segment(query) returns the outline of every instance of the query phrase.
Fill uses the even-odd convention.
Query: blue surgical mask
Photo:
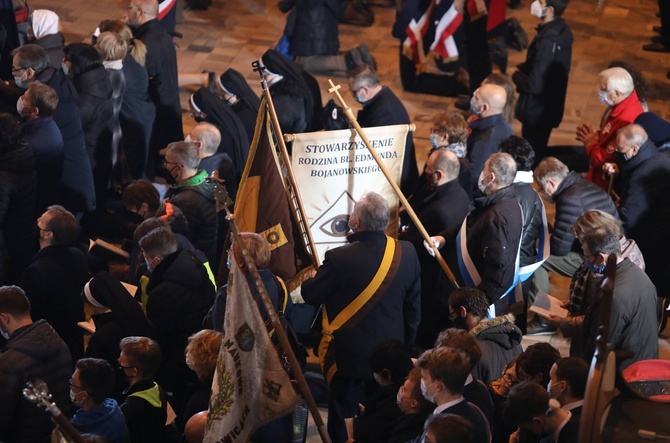
[[[440,135],[438,134],[431,133],[429,137],[430,143],[433,148],[439,148],[441,145],[439,141],[440,137]]]
[[[602,103],[608,106],[613,106],[613,102],[608,98],[608,92],[606,91],[599,90],[598,95],[599,93],[599,98]]]
[[[585,263],[586,268],[595,274],[604,275],[605,269],[605,264],[602,264],[598,266],[592,263],[587,260]]]
[[[153,270],[152,265],[151,266],[151,261],[150,261],[145,258],[144,259],[146,264],[147,270],[150,274]]]
[[[14,76],[14,80],[17,86],[18,87],[22,89],[27,89],[28,85],[23,82],[23,75],[20,77],[18,77]],[[25,72],[24,73],[25,75]]]
[[[482,111],[480,110],[478,110],[478,106],[473,96],[470,101],[470,109],[473,113],[474,114],[478,116],[481,116]]]

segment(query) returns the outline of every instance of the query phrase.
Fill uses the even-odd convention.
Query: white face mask
[[[19,116],[23,116],[24,103],[23,102],[22,97],[19,97],[17,101],[17,105],[16,108],[19,115]]]
[[[547,8],[543,8],[538,0],[535,0],[535,1],[531,3],[530,10],[531,15],[535,16],[540,19],[542,19],[546,16],[545,9]]]
[[[5,340],[9,340],[10,336],[7,330],[3,330],[1,326],[0,328],[0,334]]]
[[[481,192],[485,195],[487,195],[486,192],[486,190],[490,184],[490,181],[488,184],[484,185],[483,182],[484,178],[489,174],[485,175],[484,176],[483,170],[480,174],[478,181],[478,187]]]
[[[19,77],[14,76],[14,80],[17,86],[18,87],[22,89],[27,89],[28,85],[24,83],[23,78],[25,74],[25,71],[23,76]]]
[[[77,402],[76,400],[77,396],[82,392],[76,393],[74,393],[71,388],[69,393],[71,401],[75,406],[81,406],[81,402]]]
[[[608,92],[606,91],[599,90],[598,95],[599,93],[599,98],[602,103],[608,106],[613,106],[613,102],[608,98]]]
[[[63,63],[62,64],[62,69],[63,73],[67,76],[69,75],[70,68],[67,64]]]
[[[422,377],[420,384],[420,386],[422,394],[426,400],[434,404],[437,402],[434,400],[434,396],[429,396],[427,393],[427,389],[434,384],[435,384],[435,380],[431,385],[426,386],[425,381]]]
[[[153,268],[150,261],[145,258],[146,268],[147,266],[147,271],[151,273],[153,270]]]

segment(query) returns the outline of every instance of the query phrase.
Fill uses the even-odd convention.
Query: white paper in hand
[[[548,318],[552,314],[563,318],[567,317],[568,313],[567,309],[561,307],[562,302],[558,299],[544,292],[541,291],[537,293],[534,303],[529,309],[531,311]]]

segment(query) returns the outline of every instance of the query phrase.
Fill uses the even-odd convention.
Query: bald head
[[[473,99],[477,106],[481,117],[486,117],[494,115],[501,114],[506,103],[507,96],[504,88],[498,85],[492,84],[484,84],[477,89],[473,95]]]
[[[158,0],[130,0],[128,6],[128,24],[134,26],[140,26],[145,23],[158,17]]]
[[[221,141],[221,135],[219,130],[216,126],[206,122],[201,122],[193,129],[187,138],[187,141],[193,142],[199,145],[200,149],[200,159],[205,158],[215,154],[217,151]]]
[[[445,149],[438,149],[433,151],[426,164],[427,171],[435,175],[435,185],[439,186],[457,178],[460,170],[460,164],[457,156],[452,151]]]
[[[207,421],[208,411],[201,411],[192,416],[187,422],[185,426],[184,435],[185,438],[188,443],[202,443],[204,438],[206,422]]]

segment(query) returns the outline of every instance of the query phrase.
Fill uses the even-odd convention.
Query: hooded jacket
[[[107,397],[102,406],[88,411],[79,410],[73,415],[72,422],[77,429],[82,433],[90,433],[102,437],[107,443],[124,443],[128,437],[128,432],[123,414],[116,400]]]
[[[506,315],[497,317],[490,320],[483,321],[476,326],[471,332],[476,338],[482,352],[482,357],[472,371],[473,377],[480,380],[486,384],[500,377],[507,363],[515,356],[522,352],[521,342],[522,336],[521,330],[514,323],[514,317],[511,313]]]
[[[526,61],[519,66],[512,79],[516,86],[519,97],[515,111],[516,118],[524,124],[558,127],[563,116],[571,62],[573,35],[565,20],[561,17],[557,17],[553,21],[537,26],[537,34],[529,46]]]
[[[66,415],[69,413],[69,380],[72,369],[71,357],[67,346],[50,325],[44,319],[16,330],[13,334],[0,355],[0,441],[19,443],[24,442],[29,443],[47,441],[54,426],[44,409],[27,400],[22,394],[26,382],[38,379],[45,381],[53,400]]]

